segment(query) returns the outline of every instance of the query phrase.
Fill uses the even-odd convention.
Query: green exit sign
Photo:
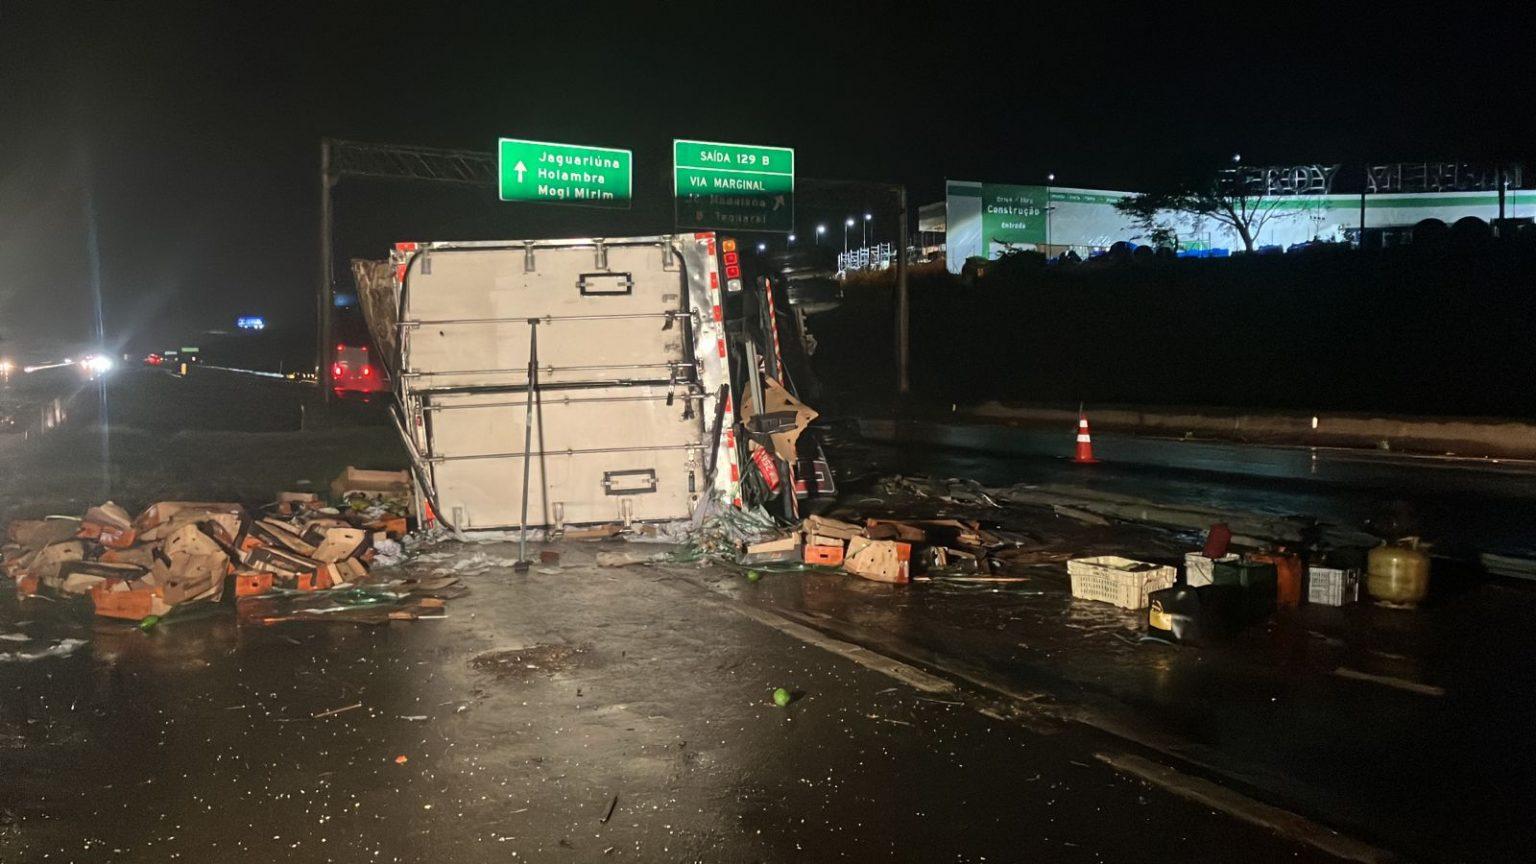
[[[511,202],[541,202],[603,207],[628,208],[632,197],[633,158],[630,150],[502,138],[498,147],[498,184],[500,200]]]
[[[789,233],[794,230],[793,206],[794,190],[794,151],[790,148],[697,141],[676,139],[674,143],[674,190],[676,223],[678,228],[719,229]]]

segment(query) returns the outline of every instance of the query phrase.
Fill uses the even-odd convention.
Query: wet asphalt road
[[[1207,767],[1226,785],[1417,861],[1522,861],[1536,834],[1524,812],[1504,802],[1536,799],[1536,757],[1525,741],[1536,698],[1518,684],[1536,661],[1536,593],[1523,585],[1492,585],[1451,594],[1414,613],[1361,604],[1341,609],[1315,606],[1286,611],[1219,646],[1193,647],[1141,642],[1145,615],[1072,598],[1058,564],[1021,585],[928,584],[896,587],[840,577],[809,574],[781,577],[750,588],[725,578],[715,588],[887,655],[943,670],[998,693],[1038,694],[1041,710],[1091,725],[1154,749],[1177,764]],[[1149,554],[1148,545],[1121,546],[1107,535],[1069,539],[1083,552]]]
[[[699,587],[649,571],[578,568],[523,578],[498,565],[472,577],[473,594],[450,605],[449,620],[355,630],[351,625],[240,627],[227,615],[167,624],[152,634],[0,604],[0,632],[88,639],[74,656],[0,666],[0,861],[331,860],[866,860],[1232,860],[1321,860],[1321,854],[1123,777],[1096,761],[1096,752],[1135,746],[1082,726],[999,720],[938,700],[697,598]],[[897,590],[847,578],[771,576],[752,599],[897,656],[956,657],[1012,690],[1069,695],[1089,707],[1128,711],[1259,796],[1364,829],[1361,836],[1435,860],[1505,860],[1524,845],[1512,810],[1474,790],[1495,788],[1516,799],[1536,794],[1518,734],[1534,706],[1515,682],[1536,658],[1532,605],[1521,597],[1453,594],[1430,617],[1374,620],[1373,610],[1323,610],[1254,635],[1234,655],[1134,647],[1135,617],[1065,600],[1061,593]],[[1397,458],[1363,461],[1409,471],[1391,482],[1327,475],[1327,480],[1117,464],[1115,449],[1099,446],[1106,464],[1087,469],[1050,458],[913,448],[873,448],[878,470],[974,477],[987,483],[1057,483],[1268,512],[1365,513],[1405,502],[1517,540],[1528,489],[1517,469],[1487,481],[1456,467],[1446,483]],[[1341,664],[1445,688],[1441,699],[1328,675]],[[787,711],[769,703],[775,685],[803,694]],[[148,376],[137,387],[185,386]],[[1495,519],[1475,519],[1483,498]]]
[[[1093,758],[1107,743],[1080,727],[1044,730],[982,715],[956,697],[933,697],[742,616],[687,581],[645,568],[618,570],[571,565],[591,561],[597,546],[568,547],[562,572],[514,575],[506,545],[471,549],[483,569],[467,578],[473,593],[449,603],[447,619],[365,628],[341,624],[239,625],[227,614],[165,624],[148,634],[110,624],[59,624],[54,610],[0,608],[1,631],[82,635],[90,642],[73,656],[0,665],[0,861],[96,862],[282,860],[292,862],[563,861],[1231,861],[1235,848],[1250,862],[1320,860],[1320,854],[1120,775]],[[800,694],[787,709],[773,706],[770,692],[781,685]],[[361,705],[321,719],[314,714]]]
[[[1532,530],[1531,514],[1536,511],[1536,463],[1427,457],[1370,451],[1273,446],[1100,434],[1092,436],[1098,465],[1072,465],[1075,430],[1047,430],[989,425],[904,423],[900,445],[891,443],[890,423],[860,423],[873,448],[859,459],[860,466],[877,474],[899,473],[969,478],[987,485],[1053,484],[1140,497],[1155,501],[1276,515],[1302,514],[1341,524],[1371,525],[1396,536],[1420,534],[1437,542],[1444,552],[1489,552],[1536,558],[1536,530]]]

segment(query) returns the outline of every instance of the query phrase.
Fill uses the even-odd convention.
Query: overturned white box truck
[[[763,503],[788,518],[834,493],[831,475],[815,437],[802,434],[816,414],[794,398],[792,377],[785,368],[774,277],[746,274],[734,239],[701,233],[622,238],[397,244],[388,265],[354,265],[375,340],[390,364],[395,388],[394,415],[418,477],[418,518],[462,531],[508,530],[523,526],[553,532],[576,526],[680,522],[716,506]]]

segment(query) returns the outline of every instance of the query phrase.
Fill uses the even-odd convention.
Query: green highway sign
[[[981,187],[983,243],[1044,245],[1048,243],[1047,226],[1048,194],[1047,187],[1041,186],[982,183]]]
[[[633,156],[630,150],[501,138],[498,147],[498,184],[500,200],[512,202],[541,202],[603,207],[628,208],[632,197]]]
[[[674,184],[675,216],[677,228],[720,229],[789,233],[793,231],[794,151],[788,148],[682,140],[674,140]]]

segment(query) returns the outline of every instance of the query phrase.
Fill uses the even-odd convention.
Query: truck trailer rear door
[[[401,292],[401,403],[409,440],[426,475],[440,516],[461,530],[514,528],[521,519],[525,428],[531,428],[529,526],[534,527],[687,519],[702,497],[734,498],[730,468],[735,451],[713,425],[727,374],[712,234],[597,240],[420,244],[404,270]],[[530,388],[530,341],[537,329],[537,388]],[[532,403],[533,425],[524,424]]]

